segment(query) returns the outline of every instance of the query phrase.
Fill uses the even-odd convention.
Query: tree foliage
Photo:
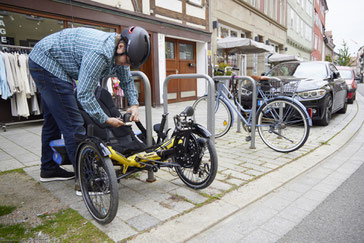
[[[326,55],[325,60],[325,61],[332,62],[333,60],[332,61],[332,56],[333,55],[330,54]]]
[[[336,61],[338,65],[343,66],[351,66],[351,65],[353,62],[349,53],[349,49],[345,41],[343,41],[343,47],[340,49],[339,50],[338,57]]]

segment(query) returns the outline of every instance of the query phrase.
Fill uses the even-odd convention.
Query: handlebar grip
[[[225,73],[225,71],[221,69],[217,68],[219,69],[216,69],[216,71],[223,73]]]
[[[187,106],[183,112],[182,111],[181,115],[190,116],[192,116],[194,114],[194,110],[193,107],[189,106]]]

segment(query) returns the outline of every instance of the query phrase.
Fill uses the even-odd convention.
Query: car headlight
[[[321,98],[326,95],[326,90],[322,89],[316,89],[318,90],[313,90],[309,91],[299,92],[298,94],[301,98],[306,99],[317,99]]]

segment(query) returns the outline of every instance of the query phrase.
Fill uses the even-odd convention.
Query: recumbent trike
[[[162,167],[174,169],[179,178],[189,187],[195,189],[204,189],[212,183],[216,175],[218,165],[216,151],[210,134],[204,127],[195,123],[191,117],[194,111],[192,107],[188,107],[181,113],[174,117],[175,128],[169,139],[167,132],[163,131],[168,114],[163,114],[161,123],[154,125],[154,130],[158,136],[157,141],[152,146],[147,147],[145,142],[145,128],[138,122],[138,127],[142,133],[138,135],[134,134],[130,124],[116,128],[95,121],[79,106],[87,131],[87,137],[78,146],[75,172],[81,188],[83,199],[89,212],[96,221],[102,224],[110,223],[114,218],[117,212],[119,199],[117,182],[121,179],[138,171],[145,170],[156,172]],[[128,121],[130,114],[126,113],[122,115],[116,107],[109,92],[99,86],[96,91],[96,99],[106,114],[110,117],[123,117],[124,122]],[[54,152],[53,159],[60,164],[68,163],[63,140],[54,140],[50,144]]]

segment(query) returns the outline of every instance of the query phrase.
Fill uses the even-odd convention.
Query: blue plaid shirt
[[[114,57],[116,33],[108,33],[93,29],[80,27],[82,28],[69,28],[48,36],[43,39],[36,44],[29,56],[33,61],[57,77],[61,79],[72,83],[72,79],[78,80],[77,89],[77,97],[84,110],[95,119],[104,124],[108,117],[103,111],[96,100],[94,93],[102,78],[109,76],[117,76],[120,81],[120,85],[130,105],[134,105],[138,104],[138,95],[128,66],[116,66]]]

